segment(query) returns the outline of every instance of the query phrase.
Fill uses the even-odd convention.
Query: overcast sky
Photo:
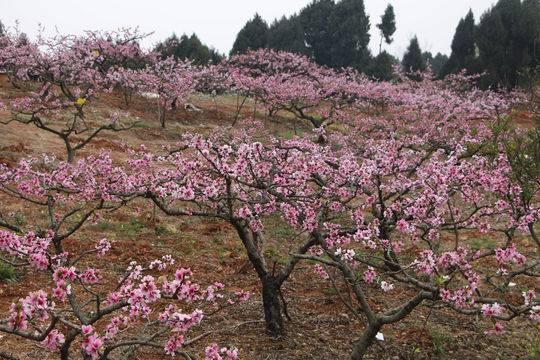
[[[62,0],[0,0],[0,19],[6,26],[13,26],[18,19],[20,29],[31,36],[37,33],[38,24],[42,24],[47,32],[76,33],[90,29],[112,30],[121,27],[131,27],[138,26],[144,32],[155,32],[144,44],[148,46],[170,35],[174,32],[178,34],[195,32],[206,44],[213,46],[224,53],[228,53],[238,32],[245,23],[256,11],[269,23],[274,19],[297,12],[311,0],[113,0],[92,0],[84,1]],[[394,43],[387,47],[387,51],[398,56],[402,55],[411,37],[417,34],[422,49],[437,52],[449,53],[451,40],[458,21],[471,7],[477,21],[481,14],[493,4],[494,0],[365,0],[366,11],[370,16],[372,38],[370,45],[374,52],[378,53],[379,34],[375,26],[389,1],[393,4],[396,14],[397,30],[394,36]]]

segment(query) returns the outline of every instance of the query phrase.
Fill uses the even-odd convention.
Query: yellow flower
[[[95,48],[92,52],[95,57],[101,56],[100,55],[100,51],[96,49]]]
[[[84,98],[77,98],[75,102],[76,105],[80,107],[84,106],[85,105],[87,100]]]

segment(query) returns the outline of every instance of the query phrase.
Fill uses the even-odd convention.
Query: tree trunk
[[[129,107],[132,97],[132,91],[126,90],[123,91],[124,97],[124,103],[125,101],[126,108],[130,108]]]
[[[247,228],[247,224],[237,221],[230,221],[235,228],[247,252],[248,258],[250,262],[257,274],[262,286],[262,296],[266,328],[267,332],[273,337],[277,337],[283,334],[284,330],[282,312],[280,300],[280,288],[283,282],[277,279],[268,269],[259,248],[260,243],[255,239],[256,235],[252,231]]]
[[[74,150],[69,142],[68,138],[67,137],[63,139],[65,143],[66,147],[67,157],[67,162],[69,163],[73,163],[75,159],[75,150]]]
[[[534,228],[534,223],[532,223],[528,225],[528,226],[531,236],[536,243],[539,248],[540,248],[540,240]]]
[[[282,335],[284,331],[283,319],[279,295],[280,290],[275,278],[270,275],[266,275],[266,277],[261,279],[262,287],[262,293],[266,327],[267,332],[272,336],[275,337]]]
[[[163,129],[165,129],[165,115],[166,111],[165,108],[159,105],[158,108],[158,116],[160,124]]]
[[[70,347],[73,341],[74,341],[78,334],[78,332],[74,330],[70,330],[67,335],[65,339],[64,343],[60,349],[60,359],[63,360],[69,360],[70,358]]]
[[[241,102],[240,104],[239,97],[241,95],[237,95],[237,99],[236,112],[233,122],[231,125],[233,127],[235,126],[240,116],[240,113],[247,99],[247,96],[245,96]]]
[[[362,337],[353,343],[353,348],[351,356],[351,360],[361,360],[365,355],[368,349],[372,344],[375,337],[379,331],[382,325],[375,323],[377,324],[369,324],[367,328],[362,335]]]

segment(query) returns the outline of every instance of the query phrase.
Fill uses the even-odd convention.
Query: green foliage
[[[522,202],[527,207],[540,193],[540,99],[537,92],[540,85],[540,73],[534,71],[533,78],[530,80],[532,89],[530,103],[534,118],[533,119],[534,123],[533,127],[524,131],[517,131],[511,134],[512,136],[504,142],[505,147],[512,170],[514,180],[517,181],[522,189]]]
[[[521,196],[523,204],[528,207],[535,198],[539,196],[540,186],[540,115],[536,113],[536,126],[524,132],[516,132],[505,145],[509,161],[512,168],[513,176],[514,180],[519,184],[522,190]],[[530,232],[535,232],[533,227]]]
[[[449,61],[449,57],[445,54],[437,53],[428,63],[431,67],[432,71],[435,75],[439,75],[441,72],[444,65]]]
[[[436,329],[432,329],[430,333],[435,354],[442,358],[445,358],[447,354],[446,353],[445,348],[448,344],[452,342],[452,338],[447,333],[440,331]]]
[[[426,71],[426,63],[422,55],[422,52],[419,45],[418,39],[415,35],[411,40],[409,45],[403,57],[402,62],[402,66],[407,73],[412,73],[420,71]]]
[[[305,42],[311,52],[311,56],[318,64],[334,67],[354,67],[363,71],[369,63],[371,56],[368,47],[370,38],[369,31],[370,25],[369,18],[366,14],[363,0],[342,0],[336,3],[332,0],[314,0],[300,12],[300,19],[305,37]]]
[[[288,223],[284,222],[278,217],[272,216],[267,219],[267,223],[264,225],[269,228],[275,236],[275,237],[279,239],[290,240],[296,236],[296,233],[293,227],[291,227]]]
[[[131,218],[129,222],[120,224],[120,228],[119,230],[123,232],[127,235],[131,237],[136,235],[142,231],[145,227],[145,225],[141,223],[135,218]]]
[[[352,66],[362,71],[369,63],[371,55],[368,47],[370,39],[369,29],[370,25],[369,18],[366,14],[363,0],[341,0],[335,5],[330,17],[330,27],[329,29],[332,33],[332,44],[326,44],[331,46],[332,52],[330,67],[347,67]]]
[[[303,28],[300,19],[296,14],[288,18],[284,16],[279,20],[276,19],[270,26],[268,37],[268,48],[302,54],[309,54],[309,50],[305,45]]]
[[[539,359],[540,357],[540,339],[538,336],[539,331],[535,334],[533,333],[526,335],[526,345],[525,343],[526,350],[530,357],[530,359]],[[537,325],[537,330],[539,330],[540,330],[540,326]]]
[[[287,263],[287,257],[281,254],[277,248],[270,246],[264,251],[265,258],[266,257],[271,260],[277,264],[282,265],[286,265]]]
[[[474,73],[476,69],[475,61],[476,55],[475,32],[475,21],[473,12],[470,9],[465,18],[461,19],[456,29],[451,46],[452,52],[450,57],[441,71],[441,77],[451,73],[456,73],[464,69],[469,73]]]
[[[330,66],[332,63],[332,49],[333,35],[331,29],[330,14],[332,14],[335,6],[334,0],[315,0],[301,10],[300,17],[305,36],[305,40],[311,51],[311,56],[318,64]]]
[[[269,29],[267,24],[257,12],[253,19],[249,20],[239,32],[233,45],[230,55],[239,54],[244,53],[249,50],[255,50],[260,48],[264,48],[267,46]]]
[[[97,225],[98,229],[103,232],[108,231],[112,229],[112,224],[107,221],[99,221]]]
[[[492,250],[496,248],[497,244],[495,240],[487,236],[482,236],[484,237],[475,238],[471,239],[471,249],[476,251],[477,250],[483,250],[487,249]]]
[[[14,217],[15,223],[16,226],[21,227],[27,224],[26,220],[21,214],[17,213],[16,213]]]
[[[155,234],[159,236],[163,236],[172,234],[172,233],[169,228],[163,225],[156,225],[155,228]]]
[[[115,235],[119,234],[123,234],[129,237],[133,237],[145,229],[145,225],[137,220],[136,218],[132,218],[127,222],[117,223],[113,223],[106,221],[100,221],[97,225],[98,229],[102,232],[111,232]]]
[[[17,274],[15,269],[16,268],[11,265],[2,261],[0,261],[0,281],[5,282],[11,282],[16,281],[17,277]]]
[[[205,45],[199,39],[195,33],[188,37],[188,36],[184,34],[179,38],[174,34],[156,46],[155,50],[164,58],[172,56],[176,59],[189,60],[198,65],[203,65],[211,63],[218,63],[223,59],[223,55],[219,54],[216,50]]]
[[[303,54],[310,57],[319,64],[331,67],[354,67],[360,71],[365,70],[370,65],[371,55],[368,47],[370,38],[369,31],[370,25],[369,18],[366,14],[363,0],[342,0],[338,2],[331,0],[314,0],[297,14],[276,20],[269,27],[263,19],[257,14],[247,22],[237,35],[230,55],[242,53],[261,48],[269,48]],[[391,36],[395,30],[395,19],[392,20],[394,9],[390,6],[387,12],[384,24],[384,36],[391,42]]]
[[[439,75],[443,76],[465,70],[468,74],[479,73],[485,73],[479,84],[484,88],[491,86],[510,88],[517,86],[523,86],[527,79],[526,75],[528,69],[533,69],[540,64],[540,0],[500,0],[492,7],[484,12],[476,26],[472,10],[461,20],[456,29],[452,43],[452,54]]]
[[[422,53],[422,56],[426,64],[426,66],[429,65],[434,75],[438,76],[441,72],[442,68],[446,65],[449,59],[450,58],[446,55],[439,52],[434,57],[431,52],[427,51]]]
[[[479,52],[479,64],[482,70],[487,72],[481,83],[484,87],[494,85],[510,88],[520,84],[521,80],[520,73],[523,69],[537,66],[540,62],[540,0],[499,0],[496,5],[483,14],[476,31],[476,41]]]
[[[381,40],[379,48],[379,53],[381,53],[382,47],[382,43],[383,37],[386,44],[391,44],[393,41],[392,37],[396,30],[396,26],[394,10],[393,6],[390,4],[388,4],[383,15],[381,17],[381,21],[375,26],[380,30],[381,36]]]
[[[384,81],[389,81],[394,79],[394,72],[393,67],[400,61],[385,51],[383,51],[371,61],[370,65],[366,69],[365,73],[373,79]]]

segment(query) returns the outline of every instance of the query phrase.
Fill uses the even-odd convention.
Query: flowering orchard
[[[27,339],[40,342],[48,350],[59,353],[61,358],[69,359],[74,350],[74,342],[79,339],[81,353],[85,358],[106,359],[113,353],[135,345],[161,348],[167,354],[183,353],[182,348],[198,340],[189,338],[189,330],[204,320],[206,308],[214,312],[218,307],[230,306],[249,297],[249,293],[226,294],[222,283],[216,282],[205,287],[195,282],[190,268],[176,267],[173,257],[166,255],[147,264],[129,263],[117,281],[105,285],[99,267],[89,266],[88,258],[104,257],[113,245],[106,239],[96,240],[83,250],[74,252],[63,244],[102,212],[117,210],[123,204],[115,193],[132,190],[124,187],[132,180],[113,165],[107,156],[78,161],[76,165],[63,163],[48,171],[36,170],[40,165],[51,166],[52,159],[45,158],[43,163],[22,161],[18,167],[13,169],[2,167],[2,192],[26,202],[36,210],[35,218],[39,218],[39,211],[45,209],[47,214],[42,223],[31,224],[30,228],[22,228],[14,223],[12,218],[2,216],[1,224],[6,230],[0,232],[2,260],[18,267],[24,266],[47,272],[50,278],[51,286],[33,292],[13,303],[1,326],[0,331]],[[236,358],[236,350],[227,348],[224,355],[209,346],[207,358]],[[192,311],[183,310],[187,305],[194,307]],[[148,330],[142,331],[142,324]]]
[[[48,283],[14,302],[0,325],[0,332],[38,343],[65,360],[77,349],[85,358],[108,359],[116,353],[144,346],[169,355],[179,354],[189,359],[189,346],[210,336],[215,329],[201,335],[190,335],[208,318],[227,306],[242,307],[251,295],[245,291],[228,291],[216,272],[216,282],[205,286],[195,283],[190,269],[176,266],[170,254],[144,264],[131,261],[116,281],[102,275],[99,260],[115,245],[104,238],[74,248],[70,242],[90,224],[136,202],[157,206],[167,217],[211,219],[229,223],[257,278],[264,329],[274,338],[287,333],[288,299],[284,284],[291,284],[299,264],[310,264],[312,275],[334,287],[344,307],[360,325],[357,333],[350,333],[352,359],[361,359],[389,325],[400,322],[424,305],[432,311],[448,311],[492,324],[481,335],[494,336],[505,332],[505,323],[511,320],[532,326],[540,320],[538,288],[540,246],[535,228],[540,217],[540,184],[537,133],[508,126],[515,103],[524,101],[522,94],[482,91],[473,86],[475,78],[459,75],[438,81],[423,73],[419,82],[403,76],[396,83],[374,82],[348,68],[339,71],[321,67],[296,54],[261,50],[233,57],[216,66],[202,67],[146,53],[138,45],[141,34],[127,30],[112,34],[90,33],[82,37],[58,37],[22,45],[8,35],[0,50],[0,67],[7,71],[14,84],[27,90],[28,96],[4,101],[4,107],[12,112],[12,120],[32,125],[61,137],[66,147],[66,162],[52,155],[22,160],[16,167],[0,167],[0,190],[12,203],[22,203],[36,214],[31,224],[20,225],[13,215],[0,210],[0,260],[16,267],[28,267],[48,273]],[[128,151],[122,162],[106,154],[77,159],[75,152],[106,131],[129,131],[132,124],[120,124],[118,118],[104,124],[87,121],[86,112],[99,94],[121,91],[128,109],[132,95],[156,99],[160,126],[165,127],[165,115],[197,93],[236,94],[237,108],[231,125],[209,135],[184,134],[182,140],[159,149],[146,146]],[[262,119],[238,122],[248,98],[271,118],[306,122],[314,131],[288,139],[268,135]],[[204,352],[207,359],[236,359],[238,349],[210,344]],[[283,241],[267,223],[276,219],[295,233]],[[470,239],[477,234],[489,236],[492,246],[481,247]],[[273,261],[266,250],[277,243],[282,262]],[[338,275],[347,286],[345,290],[335,287]],[[0,356],[15,358],[5,348]]]

